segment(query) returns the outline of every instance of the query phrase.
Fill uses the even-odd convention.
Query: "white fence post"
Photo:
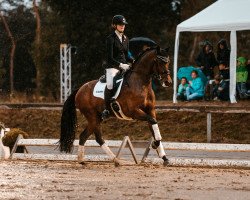
[[[210,143],[211,141],[211,136],[212,138],[211,133],[212,126],[211,119],[211,113],[207,113],[207,142]]]
[[[60,47],[60,82],[61,90],[60,99],[61,103],[65,102],[67,98],[71,93],[71,45],[67,44],[61,44]]]
[[[3,138],[6,132],[10,131],[10,128],[1,128],[0,133],[0,159],[8,159],[10,156],[10,148],[6,146],[4,146],[2,142],[2,138]]]

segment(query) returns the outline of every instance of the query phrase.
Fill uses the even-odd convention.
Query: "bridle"
[[[157,55],[157,49],[153,48],[156,52],[156,57],[153,61],[153,74],[151,74],[151,77],[160,81],[162,80],[162,75],[167,75],[167,77],[170,77],[171,74],[169,69],[166,69],[165,66],[167,64],[171,61],[170,60],[169,56],[166,57],[166,56]],[[149,50],[144,51],[139,57],[133,64],[129,71],[130,72],[130,76],[134,71],[135,73],[138,71],[134,70],[134,66],[142,57],[145,53],[150,52],[148,51],[152,49],[147,49]],[[160,73],[158,69],[161,61],[162,63],[163,61],[164,65],[163,67],[161,63],[162,69],[162,70]]]
[[[154,60],[154,73],[152,75],[153,78],[158,80],[161,81],[162,79],[162,75],[165,75],[170,76],[170,70],[165,68],[165,65],[169,63],[170,61],[169,57],[168,57],[157,55],[155,59]],[[161,68],[163,69],[161,70],[156,70],[158,69],[160,64],[159,62],[163,62],[164,64]],[[162,72],[159,72],[160,71]]]

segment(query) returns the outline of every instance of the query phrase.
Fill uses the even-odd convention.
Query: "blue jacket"
[[[198,78],[193,79],[191,84],[190,87],[192,88],[193,92],[193,93],[197,93],[202,96],[204,95],[204,85],[200,77],[196,77]]]

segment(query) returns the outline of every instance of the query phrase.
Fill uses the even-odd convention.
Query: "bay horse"
[[[170,85],[172,82],[169,69],[169,65],[170,61],[168,53],[168,49],[162,49],[158,46],[153,48],[149,48],[140,55],[134,63],[130,70],[127,71],[124,77],[126,84],[123,84],[121,91],[116,100],[119,102],[123,112],[126,116],[135,120],[140,120],[148,122],[149,128],[154,138],[152,146],[158,153],[159,157],[163,159],[165,165],[169,163],[162,145],[161,140],[162,139],[156,119],[155,102],[155,97],[154,92],[152,89],[152,77],[160,80],[163,86]],[[117,164],[119,164],[118,160],[107,145],[102,137],[101,125],[102,121],[101,114],[104,109],[104,100],[93,96],[93,90],[98,80],[94,80],[84,84],[77,90],[72,93],[65,102],[63,108],[61,119],[61,131],[59,143],[60,151],[68,153],[72,151],[73,143],[75,139],[76,125],[76,108],[78,108],[85,117],[88,123],[86,128],[80,133],[78,152],[78,162],[84,164],[84,145],[89,136],[94,133],[96,141],[110,158],[113,161]]]

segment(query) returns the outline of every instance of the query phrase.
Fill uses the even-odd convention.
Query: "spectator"
[[[228,47],[227,43],[225,39],[221,39],[218,43],[217,50],[217,60],[219,64],[222,63],[223,63],[227,66],[225,67],[229,67],[230,59],[230,49]]]
[[[246,66],[246,58],[242,57],[239,57],[237,60],[236,78],[236,83],[237,81],[236,87],[237,85],[237,91],[239,95],[240,98],[242,99],[247,97],[247,92],[246,83],[248,75],[248,72]]]
[[[186,89],[188,86],[188,85],[186,77],[182,77],[181,80],[181,82],[179,86],[178,87],[177,99],[180,100],[184,100],[182,101],[186,100]]]
[[[193,100],[195,100],[202,99],[204,95],[204,85],[200,77],[198,77],[198,72],[195,70],[191,72],[191,75],[192,79],[193,80],[189,81],[189,85],[186,90],[187,98],[188,101]]]
[[[229,79],[229,71],[230,55],[230,49],[228,47],[227,43],[225,39],[221,39],[218,44],[217,51],[217,62],[218,60],[220,74],[223,78],[224,79]]]
[[[216,75],[215,78],[215,85],[213,90],[213,94],[214,100],[218,100],[217,99],[224,101],[228,101],[229,99],[229,81],[224,80],[222,76],[218,75]]]
[[[246,67],[248,72],[247,85],[248,93],[250,96],[250,59],[248,59]]]
[[[229,69],[226,64],[226,63],[222,61],[219,65],[219,75],[224,79],[229,79],[230,75]]]
[[[206,75],[209,80],[213,79],[214,75],[214,73],[213,71],[215,66],[217,66],[217,62],[214,54],[212,45],[209,41],[205,41],[203,47],[201,51],[195,60],[197,65],[201,68],[202,72]]]

